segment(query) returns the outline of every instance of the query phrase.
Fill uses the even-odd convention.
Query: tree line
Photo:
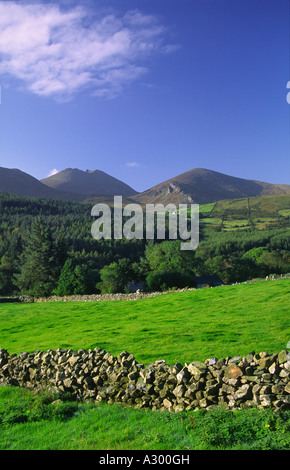
[[[44,200],[1,194],[0,199],[1,218],[0,223],[0,295],[23,294],[37,296],[127,292],[129,281],[135,281],[144,285],[146,290],[162,290],[177,287],[190,287],[195,285],[195,277],[215,274],[226,284],[245,281],[254,277],[264,277],[268,275],[286,273],[290,271],[290,237],[288,228],[274,228],[270,230],[255,230],[224,232],[203,228],[200,233],[200,243],[196,251],[180,251],[180,240],[113,240],[95,240],[91,234],[91,205],[54,200]]]

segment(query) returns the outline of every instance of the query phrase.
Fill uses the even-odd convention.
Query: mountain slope
[[[138,193],[125,183],[101,171],[84,171],[76,169],[67,169],[40,181],[18,169],[0,168],[0,192],[38,198],[69,200],[75,202],[86,202],[94,204],[100,202],[113,204],[113,196],[123,196],[123,203],[135,202],[141,204],[154,203],[164,203],[184,204],[192,203],[205,204],[222,200],[279,194],[290,194],[290,185],[273,184],[234,177],[206,169],[197,168],[186,172],[157,185],[142,193]]]
[[[6,192],[4,193],[19,195],[28,197],[50,199],[58,199],[69,200],[79,202],[82,200],[80,196],[76,194],[72,194],[57,190],[49,187],[30,175],[18,169],[11,169],[0,167],[0,192]]]
[[[290,194],[290,185],[285,185],[273,184],[234,177],[210,170],[200,168],[196,168],[188,171],[157,185],[142,193],[133,197],[136,201],[142,204],[151,203],[164,203],[162,204],[172,203],[176,204],[183,203],[191,203],[204,204],[226,199],[233,199],[245,197],[250,197],[275,194]]]
[[[93,195],[104,196],[108,195],[125,196],[133,196],[138,193],[128,185],[100,170],[90,171],[84,171],[77,169],[68,168],[54,175],[41,180],[41,182],[51,188],[75,193],[83,195]]]

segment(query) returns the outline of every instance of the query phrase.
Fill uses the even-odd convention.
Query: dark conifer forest
[[[198,248],[194,251],[180,251],[180,240],[168,240],[168,232],[165,240],[127,239],[96,240],[91,233],[93,218],[91,214],[92,205],[58,200],[40,200],[1,193],[0,198],[0,296],[20,295],[42,296],[125,292],[129,291],[129,282],[141,283],[146,291],[195,286],[196,278],[202,276],[218,276],[222,283],[228,284],[290,272],[290,250],[289,217],[279,218],[278,222],[260,230],[251,225],[245,230],[223,230],[222,226],[211,225],[202,222],[206,214],[200,213],[200,238]]]

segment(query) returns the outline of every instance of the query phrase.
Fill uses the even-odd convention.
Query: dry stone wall
[[[212,358],[202,362],[197,361],[183,364],[177,363],[171,366],[160,360],[147,366],[138,362],[133,355],[125,351],[115,357],[101,348],[90,350],[80,350],[76,351],[64,349],[37,351],[33,353],[10,354],[5,350],[0,350],[0,385],[12,385],[36,389],[51,389],[61,396],[68,395],[77,400],[91,400],[109,403],[120,402],[138,408],[147,408],[174,411],[192,410],[209,408],[216,405],[222,405],[229,409],[241,409],[247,407],[274,407],[282,410],[290,408],[290,357],[286,350],[276,354],[271,354],[264,352],[257,354],[253,352],[244,357],[237,357],[220,359]]]
[[[26,302],[33,302],[37,303],[50,302],[74,302],[78,301],[85,302],[110,301],[115,300],[121,300],[132,301],[146,298],[150,298],[174,292],[182,292],[196,290],[196,288],[185,288],[181,289],[178,289],[167,291],[150,292],[138,291],[131,293],[100,294],[80,295],[73,295],[61,297],[60,296],[38,297],[40,298],[21,297],[19,301]]]

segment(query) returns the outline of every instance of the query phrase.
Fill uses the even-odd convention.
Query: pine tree
[[[40,215],[32,222],[30,235],[26,242],[26,246],[22,258],[21,272],[15,276],[16,284],[22,293],[35,296],[47,296],[51,294],[56,282],[56,274],[58,269],[57,256],[50,230],[43,224]]]
[[[71,258],[68,258],[65,263],[61,271],[56,288],[54,289],[53,294],[60,296],[73,295],[74,293],[75,281],[75,273],[74,271],[75,267],[73,262]]]
[[[58,281],[57,286],[52,293],[58,296],[77,295],[81,295],[89,293],[90,288],[89,283],[89,273],[88,268],[84,265],[80,265],[76,264],[71,258],[67,258],[67,259],[62,269]]]
[[[8,295],[12,293],[14,288],[12,280],[13,266],[8,256],[7,255],[3,255],[1,259],[0,266],[0,295]]]

